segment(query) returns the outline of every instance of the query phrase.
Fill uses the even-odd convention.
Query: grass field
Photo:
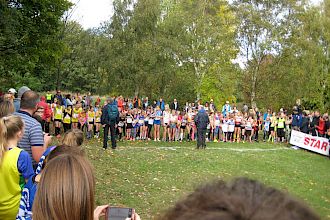
[[[195,142],[190,143],[136,142],[119,142],[117,151],[103,150],[99,140],[85,141],[83,146],[96,171],[96,203],[127,206],[135,208],[144,220],[153,219],[200,184],[209,181],[220,178],[226,180],[240,176],[245,176],[262,181],[267,184],[288,192],[304,200],[324,219],[330,219],[330,160],[325,157],[302,150],[293,150],[283,145],[263,143],[244,144],[230,143],[209,143],[206,150],[195,150]]]

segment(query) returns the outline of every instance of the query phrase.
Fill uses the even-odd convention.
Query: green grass
[[[96,205],[107,204],[134,207],[143,219],[153,219],[170,207],[178,200],[194,190],[199,184],[218,179],[230,180],[235,177],[244,176],[259,180],[264,183],[290,193],[303,200],[308,204],[324,219],[330,219],[330,160],[325,157],[305,151],[288,149],[283,145],[260,143],[247,144],[227,143],[208,143],[208,150],[195,150],[195,142],[190,143],[136,142],[119,142],[117,151],[103,150],[100,140],[93,140],[85,143],[84,148],[96,171]],[[274,151],[248,151],[240,152],[239,149],[257,149],[278,149]],[[160,148],[158,147],[181,147],[176,149]]]

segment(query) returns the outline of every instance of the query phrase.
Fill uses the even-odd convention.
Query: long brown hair
[[[2,160],[4,155],[7,150],[7,144],[8,140],[15,138],[15,134],[16,136],[18,132],[23,131],[24,126],[24,122],[23,121],[19,116],[11,115],[9,116],[7,116],[0,118],[0,165],[2,164]]]
[[[40,181],[33,205],[33,220],[55,220],[59,219],[64,220],[70,220],[74,219],[81,220],[93,220],[94,198],[94,188],[95,186],[93,170],[91,165],[86,158],[78,155],[68,154],[64,154],[56,157],[47,164]]]

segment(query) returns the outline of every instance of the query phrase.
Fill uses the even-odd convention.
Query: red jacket
[[[320,134],[323,135],[325,134],[325,122],[321,116],[319,122],[318,126],[316,126],[317,129]]]
[[[42,118],[43,120],[47,120],[51,118],[52,112],[50,108],[46,102],[45,103],[45,98],[43,95],[40,99],[40,102],[38,104],[38,108],[39,106],[41,107],[45,110],[44,111]]]

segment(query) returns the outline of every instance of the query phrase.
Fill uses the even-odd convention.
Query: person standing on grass
[[[102,124],[104,129],[104,133],[103,148],[107,150],[107,146],[109,129],[110,128],[112,147],[112,149],[116,149],[116,138],[115,140],[116,125],[119,121],[119,113],[117,104],[114,100],[113,98],[108,98],[107,101],[108,104],[104,106],[102,110],[101,123]]]
[[[207,126],[209,122],[209,118],[208,115],[204,109],[204,107],[200,105],[199,110],[195,118],[194,119],[197,129],[197,149],[202,148],[206,149],[205,139],[206,141],[206,134]]]

